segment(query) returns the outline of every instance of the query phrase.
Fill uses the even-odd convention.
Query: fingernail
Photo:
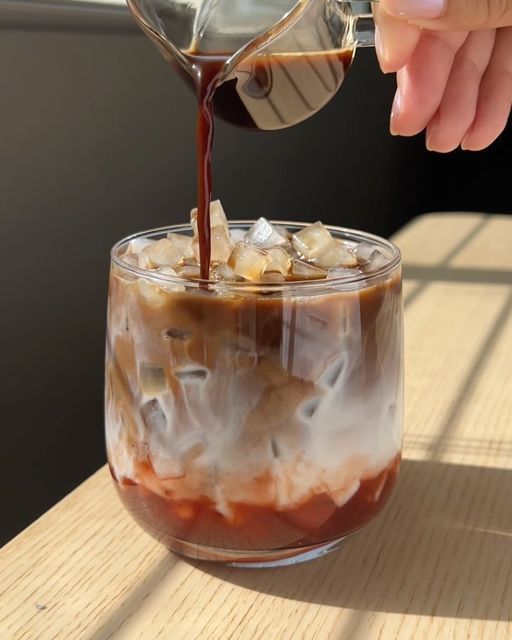
[[[426,147],[428,151],[433,151],[437,150],[432,146],[432,141],[438,128],[438,127],[437,123],[431,123],[428,127],[426,133]]]
[[[393,103],[391,112],[390,125],[390,129],[391,135],[395,136],[398,135],[395,124],[396,122],[396,118],[399,116],[401,108],[402,99],[400,87],[398,87],[395,95]]]
[[[393,15],[408,19],[434,19],[439,17],[443,14],[444,8],[444,0],[387,0],[385,9]]]
[[[386,73],[384,66],[386,60],[385,49],[383,44],[380,29],[376,24],[375,29],[375,47],[380,67],[383,72]]]
[[[466,151],[470,150],[467,145],[467,140],[468,136],[467,135],[462,139],[461,144],[461,150]]]
[[[462,139],[460,146],[462,151],[473,151],[475,150],[474,146],[473,146],[469,144],[472,136],[473,130],[472,126],[466,133]]]

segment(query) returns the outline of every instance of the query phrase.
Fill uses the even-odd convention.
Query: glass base
[[[320,544],[300,547],[292,549],[284,549],[269,551],[243,551],[220,549],[204,546],[175,539],[168,546],[169,550],[173,552],[191,559],[212,562],[238,568],[272,568],[290,566],[316,559],[340,548],[342,544],[349,536],[345,536],[335,540]]]

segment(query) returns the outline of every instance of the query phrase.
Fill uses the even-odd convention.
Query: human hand
[[[391,115],[391,132],[395,135],[412,136],[426,129],[426,142],[428,150],[448,152],[460,146],[466,150],[478,151],[491,144],[505,128],[512,106],[512,0],[381,0],[374,10],[376,25],[376,49],[383,72],[397,72],[397,89]]]

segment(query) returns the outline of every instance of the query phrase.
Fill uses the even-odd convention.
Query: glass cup
[[[400,253],[390,242],[362,232],[328,226],[333,237],[379,250],[386,258],[372,275],[350,274],[327,280],[278,283],[203,282],[146,272],[121,257],[130,240],[158,239],[170,232],[192,234],[187,224],[137,234],[119,242],[113,247],[109,293],[106,369],[106,437],[109,465],[120,499],[139,524],[171,550],[192,558],[246,566],[279,566],[314,558],[339,547],[345,538],[367,525],[381,511],[394,486],[400,461],[403,416],[402,309]],[[231,222],[232,232],[241,234],[252,222]],[[306,225],[275,222],[294,233]]]
[[[299,123],[317,112],[331,100],[340,88],[351,65],[357,47],[374,46],[374,25],[369,3],[356,0],[234,0],[205,1],[186,5],[180,0],[128,0],[128,5],[138,23],[172,65],[180,70],[191,86],[195,86],[204,70],[204,57],[217,58],[224,63],[218,78],[219,88],[214,97],[215,114],[230,123],[250,129],[269,130],[282,129]]]

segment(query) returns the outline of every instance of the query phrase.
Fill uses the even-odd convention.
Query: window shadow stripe
[[[431,282],[449,282],[472,283],[499,284],[512,285],[512,270],[501,270],[470,268],[453,268],[441,266],[420,266],[403,264],[403,270],[404,278],[413,280]]]
[[[458,242],[448,256],[437,264],[437,268],[446,267],[449,265],[450,261],[460,253],[480,232],[491,220],[492,216],[485,214],[481,221],[467,234]],[[404,299],[404,307],[406,308],[423,293],[430,283],[425,280]]]
[[[486,339],[482,345],[467,375],[461,384],[461,390],[453,402],[443,423],[439,431],[439,435],[429,448],[430,456],[430,460],[435,460],[444,449],[444,444],[454,430],[455,424],[467,400],[473,391],[479,375],[481,371],[485,366],[495,345],[498,343],[512,310],[512,290],[508,296],[498,316],[493,324],[490,328]]]

